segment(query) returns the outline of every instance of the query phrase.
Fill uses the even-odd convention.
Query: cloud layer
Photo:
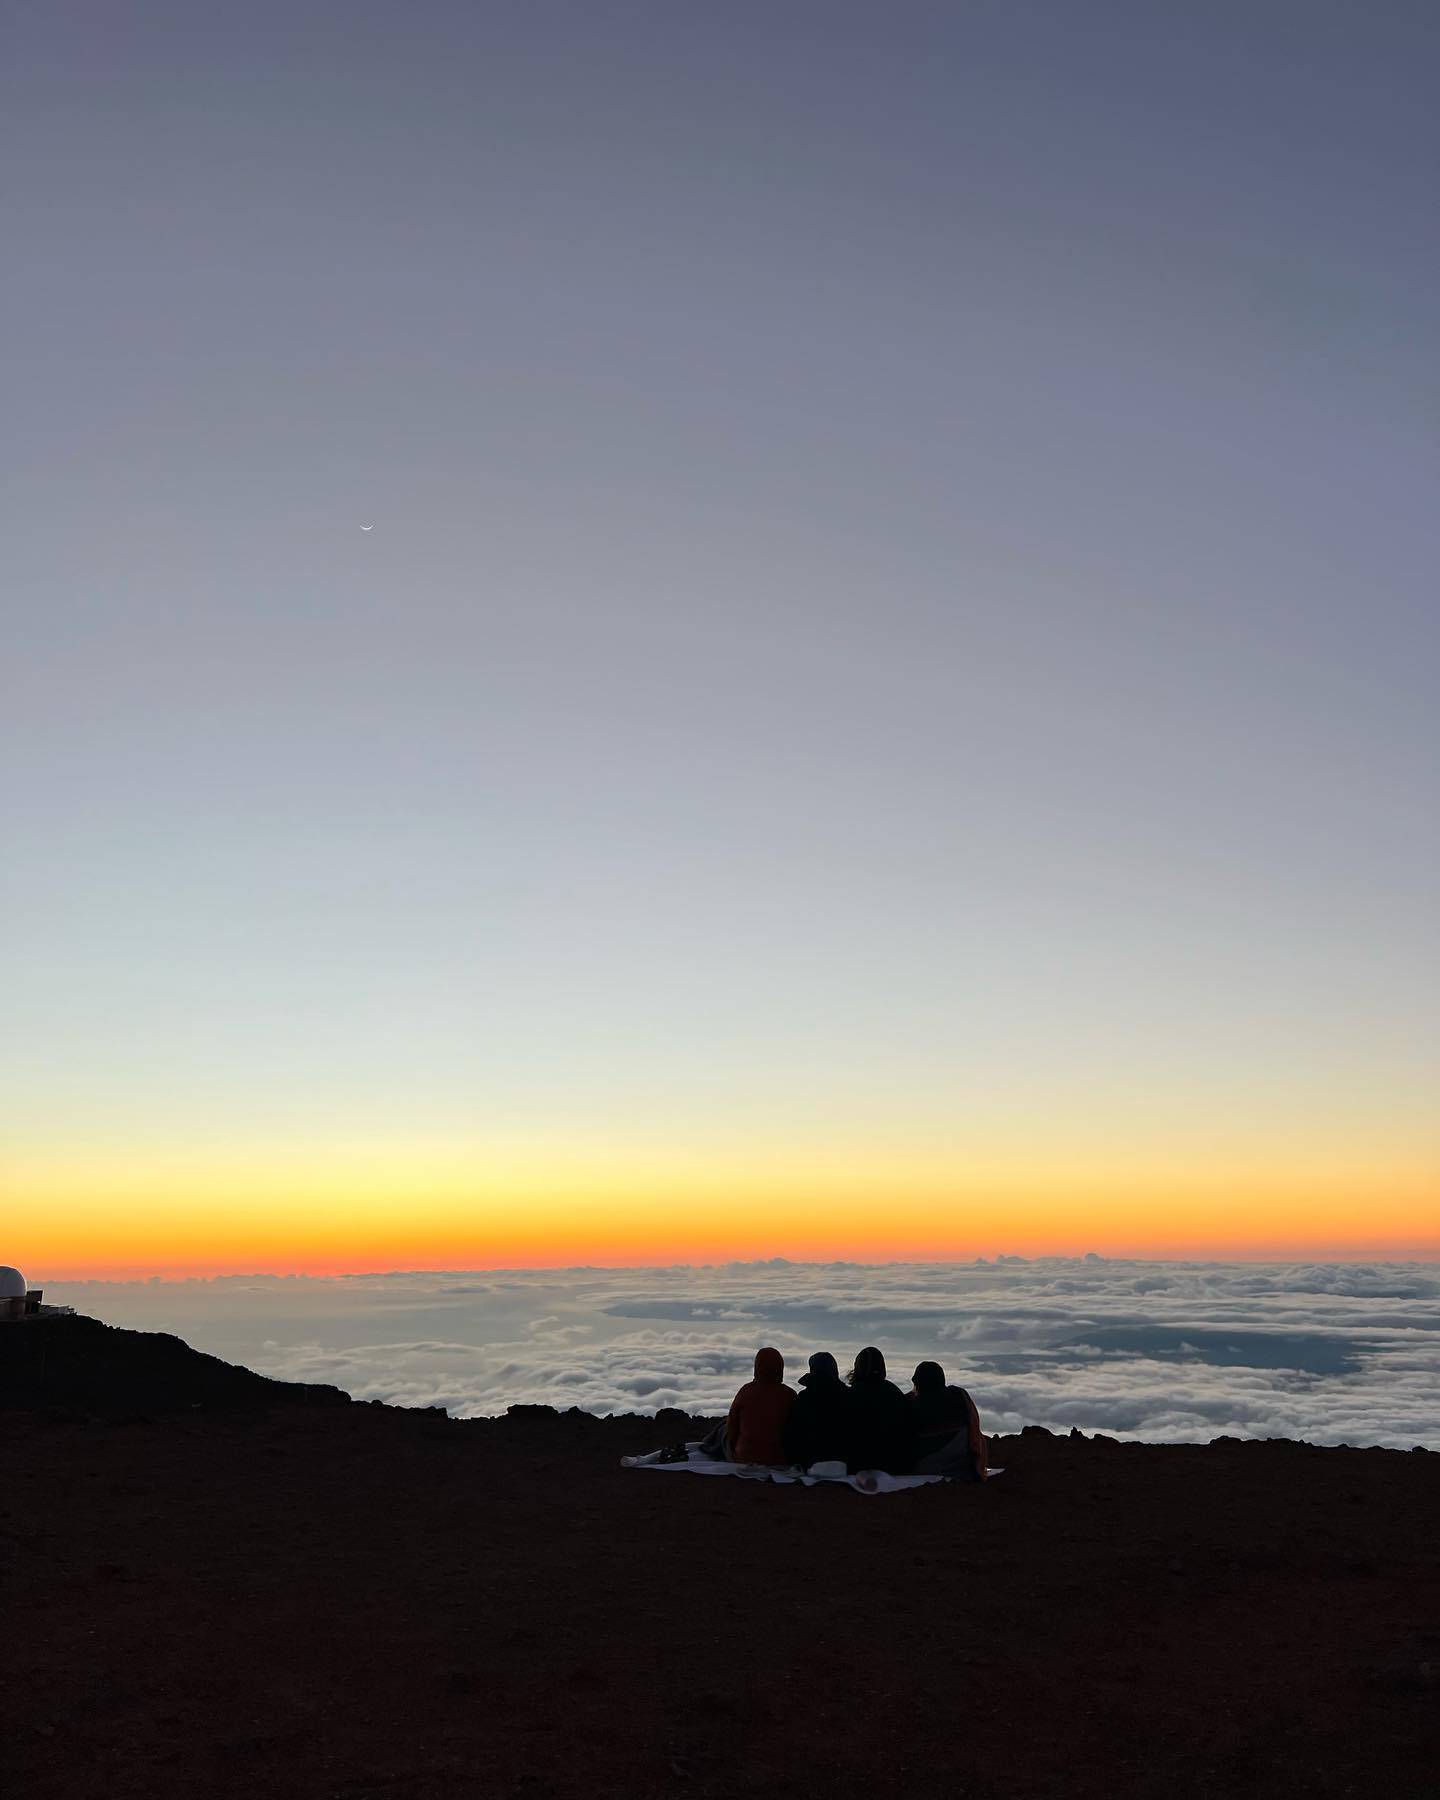
[[[1229,1435],[1440,1448],[1440,1267],[1425,1264],[1347,1265],[1162,1264],[1086,1258],[945,1265],[802,1265],[783,1262],[671,1269],[406,1273],[328,1279],[251,1277],[177,1283],[73,1284],[51,1295],[116,1323],[176,1331],[195,1344],[278,1377],[335,1383],[358,1398],[443,1408],[460,1417],[494,1414],[517,1401],[579,1407],[602,1414],[676,1406],[707,1415],[723,1411],[761,1343],[774,1342],[795,1366],[814,1348],[832,1348],[844,1365],[862,1343],[879,1343],[898,1379],[928,1355],[971,1388],[992,1432],[1038,1424],[1167,1442]]]

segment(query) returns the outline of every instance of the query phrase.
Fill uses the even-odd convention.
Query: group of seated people
[[[849,1376],[842,1380],[835,1357],[824,1350],[811,1356],[798,1394],[784,1382],[784,1362],[780,1351],[767,1346],[756,1353],[753,1378],[738,1390],[723,1428],[718,1427],[702,1445],[708,1454],[740,1463],[810,1468],[841,1464],[850,1475],[863,1471],[936,1475],[959,1480],[983,1480],[988,1462],[976,1407],[965,1389],[947,1384],[943,1368],[931,1360],[917,1364],[908,1395],[888,1380],[883,1352],[872,1346],[860,1350]]]

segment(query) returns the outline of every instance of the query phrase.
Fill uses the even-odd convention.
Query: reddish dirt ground
[[[983,1488],[944,1487],[879,1497],[621,1470],[617,1459],[668,1434],[651,1420],[529,1415],[460,1424],[434,1414],[344,1404],[111,1422],[30,1412],[4,1414],[0,1538],[5,1634],[6,1790],[32,1798],[264,1796],[390,1800],[479,1795],[992,1793],[1031,1795],[1435,1795],[1440,1744],[1440,1455],[1255,1444],[1170,1449],[1029,1436],[996,1444],[1007,1475]]]

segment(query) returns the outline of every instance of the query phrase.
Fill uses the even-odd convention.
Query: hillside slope
[[[298,1405],[348,1405],[349,1397],[333,1387],[276,1381],[196,1350],[176,1336],[115,1328],[87,1316],[58,1314],[0,1326],[0,1408],[68,1410],[111,1417],[198,1409]]]
[[[468,1800],[471,1796],[1007,1794],[1013,1796],[1433,1796],[1440,1712],[1440,1456],[1269,1443],[1157,1448],[1030,1434],[996,1444],[1000,1481],[879,1497],[619,1469],[619,1457],[679,1431],[681,1422],[534,1412],[464,1423],[374,1404],[188,1410],[151,1419],[14,1409],[0,1417],[7,1471],[0,1487],[0,1582],[7,1601],[5,1723],[9,1782],[29,1800],[292,1796],[313,1800]]]

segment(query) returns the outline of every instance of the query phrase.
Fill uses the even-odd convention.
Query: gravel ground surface
[[[0,1410],[0,1588],[6,1790],[31,1800],[295,1796],[311,1800],[426,1800],[460,1796],[901,1794],[1430,1796],[1440,1788],[1440,1455],[1271,1443],[1162,1448],[1032,1434],[995,1442],[1000,1481],[879,1496],[620,1470],[620,1456],[699,1429],[680,1421],[527,1413],[466,1423],[375,1405],[236,1405],[170,1411]]]

